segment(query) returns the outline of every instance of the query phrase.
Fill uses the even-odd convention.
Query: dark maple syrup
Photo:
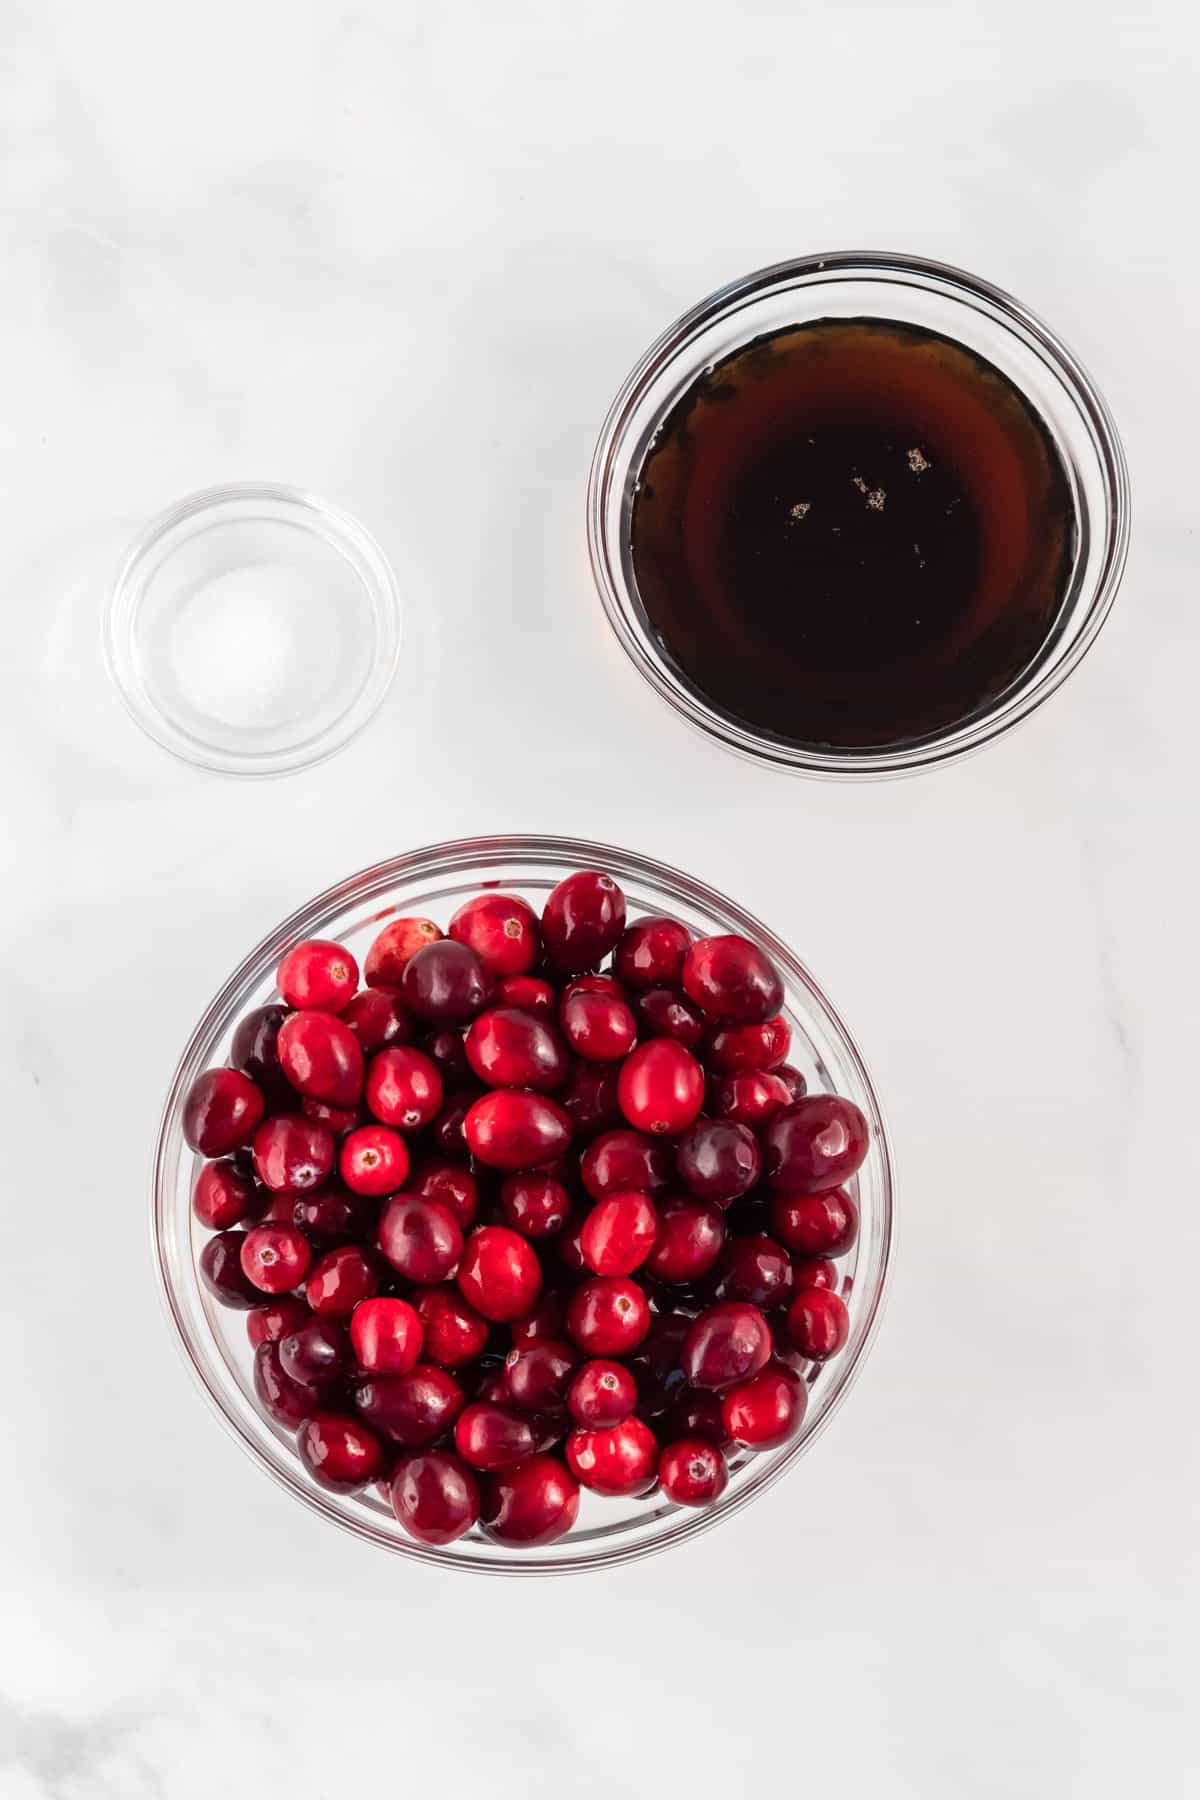
[[[977,714],[1014,682],[1037,654],[1052,629],[1069,581],[1076,540],[1076,516],[1067,474],[1044,421],[1005,375],[981,358],[935,333],[889,321],[816,321],[758,339],[704,373],[668,413],[643,463],[633,506],[630,547],[637,590],[652,632],[685,682],[725,716],[791,744],[847,749],[913,742]]]

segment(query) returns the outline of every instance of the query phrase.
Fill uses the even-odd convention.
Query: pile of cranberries
[[[368,951],[362,988],[354,956],[329,940],[300,942],[278,966],[279,1001],[246,1015],[234,1031],[229,1065],[200,1075],[184,1105],[187,1143],[204,1158],[192,1196],[196,1219],[212,1231],[198,1260],[202,1279],[221,1303],[246,1310],[257,1395],[270,1418],[297,1434],[298,1452],[317,1483],[343,1493],[379,1483],[402,1526],[420,1542],[443,1546],[474,1526],[505,1546],[546,1545],[572,1528],[582,1485],[603,1496],[643,1495],[658,1485],[672,1502],[701,1507],[722,1494],[730,1454],[779,1446],[799,1430],[806,1406],[805,1372],[843,1347],[849,1322],[833,1261],[855,1243],[858,1209],[845,1186],[867,1154],[867,1122],[848,1100],[808,1093],[789,1056],[781,979],[764,953],[740,935],[699,938],[666,916],[627,921],[624,895],[609,875],[578,871],[552,890],[540,918],[522,898],[488,891],[458,908],[445,935],[430,918],[392,918]]]

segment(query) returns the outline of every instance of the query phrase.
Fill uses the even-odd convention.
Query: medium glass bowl
[[[785,262],[753,273],[717,291],[677,320],[641,357],[612,404],[593,457],[587,503],[589,547],[593,572],[609,622],[637,669],[688,721],[737,751],[779,767],[826,776],[894,776],[930,767],[983,746],[1027,716],[1063,682],[1095,640],[1119,587],[1127,552],[1130,505],[1128,472],[1116,428],[1102,397],[1077,359],[1039,318],[1006,293],[956,268],[891,253],[846,252]],[[898,322],[940,333],[1001,369],[1040,415],[1056,444],[1071,486],[1079,534],[1075,559],[1059,614],[1038,653],[1009,686],[969,717],[912,742],[829,750],[765,734],[720,709],[689,683],[651,629],[631,567],[630,524],[639,476],[653,438],[677,400],[712,366],[763,335],[816,320],[858,318]]]
[[[155,1257],[166,1303],[191,1368],[227,1426],[267,1473],[313,1510],[365,1540],[424,1562],[488,1573],[571,1572],[625,1563],[693,1537],[748,1503],[795,1463],[828,1421],[851,1385],[878,1323],[891,1244],[893,1176],[887,1136],[875,1090],[854,1042],[830,1003],[793,953],[765,926],[712,888],[648,858],[593,842],[551,837],[491,837],[428,847],[374,866],[326,890],[278,926],[239,965],[205,1011],[177,1066],[163,1113],[154,1160],[152,1208]],[[487,886],[521,893],[540,911],[548,892],[565,874],[583,867],[612,874],[626,893],[631,918],[645,912],[674,914],[697,934],[737,931],[759,943],[773,957],[787,989],[784,1010],[793,1031],[792,1059],[814,1089],[832,1089],[858,1103],[871,1127],[871,1149],[853,1184],[862,1217],[857,1246],[838,1265],[851,1319],[849,1342],[834,1361],[809,1370],[809,1404],[802,1432],[783,1448],[734,1461],[727,1490],[716,1504],[702,1511],[677,1507],[656,1494],[642,1499],[606,1500],[584,1491],[575,1530],[552,1545],[520,1551],[493,1543],[475,1530],[447,1548],[424,1547],[406,1535],[378,1494],[340,1496],[317,1487],[299,1461],[291,1435],[266,1417],[254,1396],[244,1313],[220,1306],[198,1280],[197,1255],[208,1234],[193,1219],[189,1198],[199,1161],[185,1146],[181,1127],[184,1099],[198,1073],[226,1059],[233,1028],[246,1011],[275,997],[274,973],[282,953],[299,939],[317,936],[343,941],[361,957],[386,917],[414,912],[444,921],[464,899]]]

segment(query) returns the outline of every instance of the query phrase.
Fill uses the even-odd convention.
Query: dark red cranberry
[[[793,1260],[793,1284],[795,1292],[807,1288],[821,1288],[837,1291],[840,1277],[835,1263],[827,1258],[798,1259]]]
[[[643,1342],[628,1361],[638,1388],[638,1412],[644,1418],[656,1420],[669,1412],[685,1383],[681,1362],[682,1353],[692,1321],[682,1313],[659,1313],[654,1318]]]
[[[747,1302],[764,1311],[787,1305],[793,1289],[793,1273],[791,1259],[783,1246],[765,1234],[731,1238],[722,1256],[719,1267],[719,1294],[722,1299]]]
[[[786,1063],[781,1063],[774,1072],[788,1089],[791,1100],[795,1100],[804,1096],[807,1091],[807,1083],[803,1074],[793,1066]]]
[[[292,1008],[319,1008],[338,1013],[353,996],[358,986],[359,971],[355,958],[339,944],[329,940],[314,939],[301,942],[285,955],[278,966],[276,983],[283,1000]]]
[[[418,915],[391,920],[375,939],[367,955],[364,972],[368,986],[399,989],[408,963],[418,950],[442,939],[442,931],[432,920]]]
[[[535,1455],[538,1444],[538,1434],[532,1422],[510,1406],[484,1402],[478,1402],[467,1406],[459,1416],[455,1426],[455,1445],[462,1459],[475,1469],[490,1472],[510,1467]]]
[[[471,948],[491,975],[497,978],[523,975],[533,968],[540,951],[540,936],[536,914],[522,898],[492,891],[467,901],[454,913],[449,926],[448,937]]]
[[[325,1383],[343,1374],[350,1367],[351,1345],[348,1332],[342,1320],[309,1316],[279,1341],[282,1370],[293,1380],[302,1385]]]
[[[283,1297],[269,1304],[258,1306],[246,1316],[247,1334],[252,1350],[265,1343],[277,1343],[308,1320],[310,1315],[306,1302],[296,1297]]]
[[[305,1286],[305,1296],[309,1306],[315,1313],[331,1316],[349,1316],[360,1301],[373,1295],[378,1289],[380,1278],[379,1263],[374,1256],[353,1245],[343,1245],[328,1251],[313,1267]]]
[[[226,1230],[209,1239],[202,1249],[199,1260],[199,1270],[203,1282],[218,1301],[231,1308],[247,1309],[261,1305],[262,1293],[247,1277],[241,1264],[241,1248],[248,1234],[237,1230]]]
[[[557,1013],[557,995],[552,985],[544,979],[530,975],[513,975],[497,979],[493,993],[493,1003],[498,1007],[511,1007],[554,1020]]]
[[[679,1177],[689,1189],[700,1197],[724,1205],[748,1192],[759,1179],[761,1159],[757,1141],[748,1127],[726,1120],[701,1119],[691,1125],[681,1138],[676,1148],[676,1167]]]
[[[748,1070],[772,1071],[783,1063],[790,1047],[791,1037],[790,1028],[782,1014],[761,1023],[721,1026],[713,1033],[708,1046],[707,1064],[714,1072],[731,1073]]]
[[[402,982],[402,993],[407,1004],[418,1017],[436,1023],[464,1024],[476,1016],[488,1002],[492,982],[479,956],[465,944],[444,938],[417,951],[405,967]]]
[[[810,1359],[821,1361],[833,1356],[845,1345],[849,1331],[849,1314],[844,1301],[832,1290],[821,1288],[800,1289],[787,1312],[787,1333],[796,1350]]]
[[[357,1107],[341,1108],[305,1095],[301,1100],[301,1110],[305,1118],[327,1126],[336,1139],[341,1139],[358,1126],[366,1121],[366,1115]]]
[[[577,1428],[567,1437],[565,1448],[567,1462],[573,1474],[583,1485],[602,1495],[614,1497],[645,1493],[655,1484],[659,1449],[654,1433],[639,1417],[631,1416],[614,1426],[602,1429]]]
[[[474,1076],[467,1057],[464,1037],[460,1028],[453,1026],[439,1026],[425,1033],[421,1046],[439,1070],[445,1094],[474,1083]]]
[[[468,1169],[445,1158],[426,1157],[413,1167],[406,1183],[406,1191],[424,1198],[438,1201],[452,1213],[462,1231],[468,1230],[478,1214],[480,1199],[478,1182]]]
[[[712,1018],[739,1023],[759,1023],[779,1013],[784,997],[783,984],[771,960],[748,939],[732,933],[703,938],[690,946],[684,958],[681,982],[688,997]]]
[[[420,1318],[411,1304],[401,1298],[377,1297],[362,1301],[355,1309],[350,1321],[350,1338],[359,1366],[369,1374],[400,1375],[407,1373],[420,1359],[423,1343],[423,1329]]]
[[[700,1437],[684,1437],[666,1446],[661,1453],[658,1466],[658,1478],[664,1495],[675,1504],[704,1507],[716,1500],[724,1490],[728,1477],[724,1457],[714,1444]]]
[[[650,1327],[650,1311],[644,1292],[638,1284],[627,1278],[594,1276],[580,1283],[568,1303],[566,1321],[569,1338],[589,1357],[611,1357],[627,1355],[642,1341]]]
[[[328,1126],[299,1115],[281,1115],[262,1122],[253,1137],[253,1160],[258,1179],[274,1192],[297,1196],[312,1192],[323,1185],[332,1170],[335,1156],[335,1138]]]
[[[292,1090],[280,1067],[277,1050],[277,1040],[279,1029],[288,1015],[287,1008],[278,1004],[271,1004],[253,1010],[239,1021],[231,1039],[230,1061],[233,1067],[246,1075],[257,1086],[272,1110],[281,1103],[287,1103]]]
[[[369,1056],[390,1045],[410,1042],[413,1032],[411,1016],[398,995],[385,989],[368,987],[353,997],[341,1012],[342,1020],[356,1037],[365,1056]]]
[[[641,989],[679,985],[684,958],[691,941],[691,935],[681,923],[668,917],[646,916],[631,923],[622,934],[614,955],[614,968],[618,977],[630,988]]]
[[[486,1367],[480,1376],[476,1371],[478,1378],[476,1383],[474,1397],[477,1402],[507,1406],[510,1402],[502,1365],[500,1368]],[[531,1419],[530,1423],[534,1430],[538,1430],[538,1422]]]
[[[455,1284],[445,1284],[415,1290],[411,1299],[423,1328],[423,1353],[427,1361],[451,1368],[456,1368],[476,1360],[485,1349],[489,1335],[489,1323],[465,1301]]]
[[[243,1271],[255,1287],[266,1293],[281,1294],[291,1292],[304,1280],[312,1261],[312,1251],[307,1239],[293,1224],[274,1224],[258,1225],[247,1233],[240,1247]]]
[[[286,1428],[293,1431],[320,1408],[322,1397],[320,1387],[296,1381],[281,1368],[279,1344],[264,1341],[254,1352],[253,1383],[258,1400],[269,1417]]]
[[[563,1229],[570,1212],[570,1197],[565,1186],[552,1177],[534,1172],[506,1177],[500,1189],[500,1205],[507,1223],[523,1236],[535,1240],[555,1235]]]
[[[375,1377],[355,1389],[355,1405],[368,1424],[391,1440],[407,1447],[420,1448],[432,1443],[451,1428],[463,1407],[465,1396],[458,1382],[446,1370],[427,1363],[419,1363],[405,1375]]]
[[[731,1441],[724,1424],[721,1396],[712,1390],[697,1389],[683,1384],[675,1393],[670,1410],[667,1435],[679,1439],[701,1438],[721,1449],[727,1448]]]
[[[859,1216],[856,1203],[843,1189],[835,1189],[812,1195],[782,1193],[775,1196],[773,1211],[774,1232],[790,1250],[805,1258],[838,1257],[852,1247],[858,1235]]]
[[[640,1035],[645,1039],[660,1037],[672,1039],[688,1049],[694,1049],[703,1041],[704,1024],[701,1014],[676,990],[664,987],[656,987],[637,993],[633,1002]]]
[[[508,1393],[514,1406],[531,1413],[556,1413],[565,1405],[567,1390],[579,1361],[578,1353],[571,1344],[558,1340],[546,1340],[530,1346],[511,1350],[505,1361],[505,1376]]]
[[[252,1223],[259,1224],[298,1224],[300,1229],[305,1230],[304,1221],[296,1218],[296,1207],[300,1203],[289,1194],[273,1193],[263,1187],[258,1190],[258,1200],[266,1199],[267,1204],[256,1206]]]
[[[559,1098],[571,1122],[574,1142],[578,1144],[620,1124],[622,1119],[618,1097],[618,1070],[612,1065],[577,1062],[572,1069],[566,1086],[561,1092]]]
[[[443,1103],[443,1084],[437,1066],[427,1054],[410,1046],[391,1046],[373,1056],[366,1075],[366,1102],[373,1115],[384,1124],[406,1131],[416,1130],[434,1121]]]
[[[559,997],[559,1011],[564,1002],[579,994],[594,994],[629,1004],[629,996],[621,983],[611,974],[593,972],[575,975],[564,982]]]
[[[410,1160],[408,1148],[400,1134],[387,1126],[372,1124],[355,1129],[342,1142],[339,1153],[339,1172],[347,1187],[357,1194],[373,1197],[381,1197],[398,1191],[404,1184],[409,1172]]]
[[[547,1019],[512,1008],[492,1008],[475,1019],[465,1039],[466,1056],[475,1074],[489,1087],[522,1087],[545,1093],[562,1087],[569,1075],[570,1061],[562,1040]]]
[[[553,967],[571,974],[596,967],[616,946],[625,926],[625,898],[617,883],[607,874],[580,870],[561,881],[548,896],[542,916],[542,937],[548,960]]]
[[[701,1067],[692,1054],[672,1039],[658,1038],[639,1045],[627,1058],[621,1068],[617,1095],[625,1118],[635,1129],[654,1135],[675,1135],[686,1129],[699,1114],[704,1100],[704,1079]]]
[[[358,1040],[341,1019],[331,1012],[312,1008],[293,1013],[280,1028],[277,1045],[281,1066],[288,1080],[298,1093],[339,1108],[353,1108],[361,1098],[364,1078],[364,1058]]]
[[[790,1194],[820,1192],[839,1187],[857,1171],[866,1156],[869,1140],[868,1125],[859,1107],[835,1094],[806,1095],[781,1111],[770,1122],[763,1137],[765,1174],[771,1185]]]
[[[595,1203],[583,1223],[580,1242],[584,1263],[599,1276],[628,1276],[645,1261],[654,1246],[658,1228],[658,1218],[654,1203],[646,1193],[635,1190],[610,1195]]]
[[[807,1392],[804,1383],[794,1370],[779,1362],[770,1362],[755,1376],[728,1389],[722,1398],[722,1415],[727,1430],[734,1441],[757,1450],[775,1448],[794,1436],[803,1420],[807,1402]]]
[[[637,1387],[633,1375],[620,1363],[607,1359],[591,1359],[574,1371],[567,1393],[567,1405],[572,1416],[579,1425],[592,1429],[606,1429],[620,1423],[632,1413],[637,1403]]]
[[[587,1265],[583,1257],[581,1240],[583,1221],[582,1217],[569,1218],[566,1230],[556,1240],[555,1248],[563,1267],[573,1274],[577,1274],[586,1271]]]
[[[491,1167],[514,1171],[532,1168],[548,1163],[565,1151],[570,1140],[570,1120],[562,1107],[545,1095],[513,1090],[495,1090],[474,1101],[466,1115],[463,1130],[469,1150],[482,1162]]]
[[[690,1326],[683,1347],[682,1366],[691,1386],[720,1389],[750,1378],[765,1365],[771,1355],[772,1341],[769,1327],[759,1308],[743,1302],[723,1301],[707,1309]]]
[[[637,1029],[633,1012],[625,1001],[612,996],[593,992],[577,992],[564,999],[560,1011],[561,1027],[571,1049],[586,1061],[604,1063],[618,1062],[628,1054],[636,1041]]]
[[[478,1482],[458,1457],[446,1451],[429,1451],[404,1458],[396,1468],[390,1486],[390,1501],[397,1520],[412,1537],[422,1543],[444,1546],[458,1539],[478,1521],[480,1502]]]
[[[671,1151],[664,1145],[641,1133],[624,1128],[606,1133],[589,1146],[581,1158],[580,1174],[584,1187],[593,1199],[599,1200],[614,1192],[637,1189],[656,1195],[667,1188],[671,1180],[673,1161]]]
[[[382,1447],[375,1435],[354,1418],[327,1412],[316,1412],[304,1424],[297,1435],[297,1447],[302,1460],[312,1476],[322,1486],[341,1493],[353,1492],[365,1486],[379,1475],[384,1463]]]
[[[553,1456],[541,1454],[513,1468],[486,1477],[482,1485],[480,1521],[485,1533],[499,1543],[529,1547],[547,1544],[565,1535],[576,1521],[579,1498],[578,1484],[563,1463]]]
[[[542,1284],[541,1268],[536,1255],[529,1243],[516,1232],[505,1226],[485,1226],[477,1229],[467,1238],[457,1276],[458,1285],[469,1304],[486,1319],[499,1323],[521,1318],[531,1312],[537,1303]]]
[[[280,1196],[281,1200],[290,1204],[290,1221],[312,1239],[333,1239],[359,1237],[367,1234],[376,1222],[378,1209],[372,1200],[344,1189],[331,1187],[314,1194],[291,1201],[288,1196]]]
[[[776,1072],[759,1071],[743,1071],[720,1079],[711,1084],[707,1108],[714,1118],[728,1120],[758,1131],[790,1102],[789,1090]]]
[[[209,1069],[197,1078],[189,1091],[183,1110],[183,1130],[186,1142],[192,1150],[207,1157],[221,1157],[245,1144],[254,1134],[265,1111],[263,1095],[252,1080],[236,1068]]]
[[[202,1165],[193,1190],[192,1204],[194,1215],[206,1228],[221,1230],[234,1226],[254,1214],[257,1202],[257,1191],[254,1181],[231,1158]]]
[[[442,1203],[405,1193],[392,1195],[385,1203],[380,1216],[378,1239],[380,1249],[390,1265],[409,1280],[423,1284],[434,1284],[448,1279],[457,1267],[463,1252],[463,1234],[451,1212]]]
[[[695,1197],[678,1195],[659,1204],[657,1237],[645,1264],[645,1272],[656,1279],[670,1283],[690,1283],[705,1275],[715,1265],[725,1239],[725,1223],[720,1209],[712,1203]]]
[[[560,1338],[565,1330],[566,1295],[558,1290],[551,1290],[543,1293],[536,1308],[526,1317],[511,1324],[511,1337],[513,1348],[520,1348],[549,1339]]]

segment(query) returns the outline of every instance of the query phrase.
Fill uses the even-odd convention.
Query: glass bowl
[[[956,268],[891,253],[847,252],[780,263],[727,285],[683,315],[641,357],[612,404],[593,457],[587,503],[588,537],[593,572],[609,622],[638,671],[685,719],[737,751],[780,768],[835,777],[897,775],[932,766],[985,745],[1029,714],[1063,682],[1095,640],[1119,587],[1127,552],[1130,503],[1127,467],[1114,424],[1097,388],[1072,353],[1036,316],[1009,295]],[[1009,686],[969,717],[914,741],[850,749],[824,749],[763,734],[717,707],[679,671],[648,623],[631,566],[630,522],[639,476],[652,440],[675,402],[712,366],[761,336],[815,320],[859,318],[898,322],[941,333],[1000,368],[1039,413],[1058,447],[1075,502],[1079,544],[1059,614],[1038,653]]]
[[[163,1113],[154,1160],[152,1207],[155,1256],[166,1304],[190,1366],[229,1430],[269,1475],[313,1510],[371,1543],[422,1561],[465,1570],[527,1574],[595,1569],[633,1560],[693,1537],[751,1501],[795,1463],[827,1423],[851,1385],[878,1323],[891,1245],[893,1176],[887,1136],[874,1088],[856,1046],[830,1003],[798,959],[769,929],[713,889],[649,858],[596,843],[554,837],[491,837],[435,845],[376,865],[326,890],[278,926],[237,967],[206,1010],[178,1063]],[[625,890],[631,917],[644,912],[674,914],[698,934],[731,931],[749,935],[772,956],[786,985],[785,1011],[793,1032],[792,1059],[815,1089],[833,1089],[857,1102],[871,1124],[871,1149],[853,1184],[862,1216],[858,1244],[838,1265],[852,1320],[848,1344],[831,1363],[809,1369],[810,1402],[801,1434],[784,1447],[737,1461],[722,1499],[706,1510],[680,1509],[659,1496],[611,1501],[584,1492],[575,1529],[557,1543],[521,1552],[496,1544],[475,1531],[446,1548],[423,1547],[405,1534],[382,1499],[372,1492],[346,1497],[318,1488],[300,1463],[290,1435],[267,1418],[254,1398],[244,1313],[220,1307],[197,1278],[197,1254],[207,1234],[194,1222],[189,1198],[199,1160],[186,1149],[181,1128],[183,1101],[197,1074],[226,1057],[233,1028],[246,1011],[275,997],[274,972],[284,950],[303,937],[340,939],[362,955],[386,918],[397,913],[427,914],[444,921],[463,899],[487,886],[521,893],[540,911],[548,892],[567,872],[591,867],[610,873]]]

